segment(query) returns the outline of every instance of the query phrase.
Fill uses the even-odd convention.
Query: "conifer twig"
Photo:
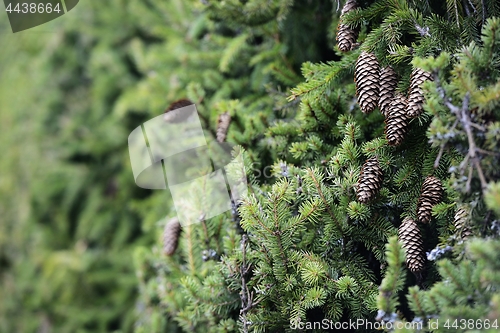
[[[433,165],[434,169],[438,168],[440,160],[444,151],[445,145],[445,143],[443,143],[440,145],[440,149]]]
[[[338,220],[336,218],[331,209],[329,204],[325,198],[320,186],[319,182],[318,182],[313,173],[312,169],[308,168],[307,167],[307,171],[309,175],[313,181],[316,188],[320,197],[324,203],[326,209],[328,213],[332,219],[336,224],[339,231],[342,232],[342,227]]]
[[[482,25],[484,25],[486,20],[486,8],[484,0],[481,0],[482,10]]]
[[[470,168],[474,167],[478,174],[481,183],[481,187],[484,192],[487,186],[487,182],[481,167],[478,157],[476,153],[481,153],[480,149],[476,145],[472,128],[478,128],[479,125],[472,123],[469,112],[470,93],[468,90],[462,101],[462,106],[459,107],[451,103],[450,99],[446,95],[444,89],[440,84],[440,80],[436,72],[434,74],[434,79],[436,83],[437,90],[446,107],[455,115],[460,122],[467,136],[469,147],[468,153],[461,165],[462,169],[465,165],[465,161],[468,160]],[[472,170],[469,170],[469,177],[466,188],[467,192],[470,190],[470,179],[472,174]]]
[[[467,16],[468,17],[472,16],[471,15],[469,8],[468,8],[466,0],[462,0],[462,6],[464,9]]]
[[[255,302],[253,301],[254,297],[254,292],[252,291],[250,292],[247,285],[246,277],[249,272],[251,268],[251,265],[247,265],[246,258],[246,246],[248,239],[247,235],[243,234],[241,241],[242,258],[242,262],[239,268],[241,277],[241,284],[242,288],[240,292],[241,305],[240,314],[240,319],[243,325],[243,332],[248,333],[250,324],[246,317],[246,313],[250,310],[260,302],[260,300]]]
[[[442,143],[440,147],[440,150],[436,159],[434,163],[434,169],[438,168],[440,160],[444,151],[444,149],[446,145],[446,143]],[[457,119],[452,126],[449,131],[453,131],[458,123],[458,119]]]
[[[466,184],[466,192],[469,192],[471,187],[471,181],[473,174],[473,170],[472,166],[469,166],[469,171]]]

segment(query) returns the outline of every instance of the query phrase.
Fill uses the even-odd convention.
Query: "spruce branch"
[[[318,181],[314,175],[313,169],[307,168],[307,171],[309,175],[313,181],[316,189],[321,199],[325,205],[326,209],[328,213],[332,219],[336,224],[339,231],[342,232],[342,228],[340,223],[335,216],[332,211],[330,205],[325,198],[325,197],[321,189],[321,187]]]
[[[403,266],[405,261],[406,255],[401,243],[398,240],[397,236],[392,236],[386,245],[386,255],[388,266],[383,279],[379,287],[379,294],[377,300],[378,314],[376,320],[386,320],[396,313],[396,309],[400,305],[397,294],[402,288],[406,279],[406,275]]]

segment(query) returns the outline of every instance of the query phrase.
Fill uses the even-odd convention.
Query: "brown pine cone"
[[[367,203],[373,199],[378,193],[382,185],[383,179],[383,173],[378,161],[377,157],[372,157],[367,160],[363,165],[360,175],[358,183],[356,189],[357,198],[359,202],[363,203]]]
[[[431,73],[425,71],[419,68],[414,68],[411,75],[410,80],[410,85],[408,97],[407,112],[408,117],[412,118],[417,117],[421,115],[423,111],[423,104],[425,100],[423,93],[423,90],[421,86],[426,80],[433,80]]]
[[[391,66],[388,66],[380,69],[380,78],[379,76],[380,84],[380,88],[378,105],[381,113],[385,116],[387,116],[387,111],[392,100],[394,96],[398,81],[396,72],[394,70]]]
[[[164,120],[169,123],[179,123],[183,122],[193,114],[195,111],[190,109],[186,110],[175,110],[194,104],[194,103],[187,99],[180,99],[170,104],[170,106],[165,110],[164,115]]]
[[[425,263],[425,255],[423,245],[423,241],[422,237],[421,232],[416,222],[412,219],[407,217],[403,221],[398,230],[398,240],[402,243],[406,253],[406,264],[409,269],[412,273],[419,273],[423,271]]]
[[[441,201],[443,189],[442,186],[441,181],[437,178],[433,176],[428,176],[425,180],[422,186],[420,196],[418,200],[417,207],[417,214],[419,222],[423,223],[427,223],[431,220],[432,216],[432,207]]]
[[[377,107],[379,98],[379,64],[374,54],[372,53],[362,52],[357,60],[355,68],[355,78],[357,99],[361,110],[365,113],[370,113]]]
[[[470,207],[465,204],[461,204],[458,208],[455,214],[454,219],[455,232],[460,238],[464,240],[472,236],[472,231],[470,227]]]
[[[336,39],[338,43],[339,51],[346,52],[351,50],[356,42],[359,32],[359,28],[352,28],[345,24],[339,23],[337,30],[337,35]],[[340,18],[340,22],[342,22],[343,16],[347,13],[357,8],[357,2],[354,0],[348,0],[345,4],[342,9]]]
[[[221,143],[225,142],[227,134],[228,129],[231,121],[231,117],[229,113],[228,112],[224,112],[218,116],[218,124],[216,134],[216,138],[219,143]]]
[[[338,47],[340,51],[345,52],[352,50],[354,45],[355,45],[359,32],[357,29],[353,29],[346,25],[342,23],[338,25],[337,31],[337,35],[336,39],[338,43]]]
[[[405,111],[406,105],[406,100],[404,96],[400,94],[396,94],[396,95],[392,100],[386,112],[385,129],[386,138],[389,145],[394,146],[400,145],[403,141],[408,129],[409,121]]]
[[[354,0],[347,0],[343,7],[341,11],[341,17],[348,12],[349,12],[359,7],[356,1]]]
[[[166,224],[164,228],[163,235],[163,250],[164,254],[170,256],[174,254],[178,246],[178,243],[181,230],[181,226],[178,219],[175,217],[171,219]]]

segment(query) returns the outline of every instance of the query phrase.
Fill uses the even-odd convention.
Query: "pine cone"
[[[398,82],[396,73],[392,67],[388,66],[380,69],[380,74],[379,78],[380,82],[380,88],[378,105],[381,113],[385,116],[387,116],[387,110],[394,96],[395,91]]]
[[[427,223],[431,220],[432,214],[432,207],[441,201],[442,194],[443,190],[441,182],[439,179],[433,176],[428,176],[425,180],[423,184],[421,189],[421,193],[417,205],[417,212],[418,220],[422,223]]]
[[[383,179],[383,173],[378,161],[377,157],[372,157],[367,160],[362,167],[357,188],[356,187],[358,201],[362,203],[366,203],[373,199],[378,193],[382,185]]]
[[[425,99],[423,95],[423,90],[421,86],[424,81],[433,79],[431,73],[425,71],[419,68],[414,68],[411,75],[410,80],[410,85],[408,97],[407,114],[411,118],[420,116],[423,111],[423,104]]]
[[[337,35],[336,39],[338,43],[338,47],[340,51],[345,52],[352,50],[358,36],[358,30],[351,29],[350,27],[344,24],[339,24],[337,30]]]
[[[339,23],[337,30],[337,35],[336,39],[338,43],[339,51],[346,52],[352,50],[353,46],[356,42],[359,33],[359,29],[355,28],[356,29],[350,28],[347,24]],[[341,13],[340,20],[342,23],[343,16],[347,13],[357,8],[357,2],[354,0],[348,0],[343,7]]]
[[[187,99],[181,99],[174,102],[165,110],[164,115],[164,120],[169,123],[180,123],[184,121],[188,118],[193,114],[193,110],[181,110],[175,111],[175,110],[194,104],[194,103]]]
[[[345,14],[359,7],[356,1],[354,0],[347,0],[343,7],[341,11],[341,17]]]
[[[175,217],[171,219],[165,224],[163,235],[163,250],[164,254],[170,256],[174,254],[176,250],[178,245],[179,237],[181,230],[181,226],[178,219]]]
[[[412,219],[407,217],[403,221],[400,226],[398,230],[398,238],[406,252],[406,264],[409,269],[412,273],[418,273],[423,271],[425,262],[423,243],[421,232],[416,222]]]
[[[377,106],[379,98],[379,64],[374,54],[365,52],[362,52],[357,60],[355,68],[355,77],[357,98],[359,106],[363,113],[371,113]]]
[[[408,129],[409,120],[406,114],[405,107],[406,109],[406,100],[404,96],[398,93],[392,100],[386,112],[385,129],[386,138],[389,145],[394,146],[400,145],[403,141]]]
[[[216,138],[219,143],[221,143],[225,142],[228,129],[229,126],[231,121],[231,117],[229,113],[227,112],[223,112],[225,113],[220,114],[218,118],[218,124],[216,134]]]
[[[454,217],[454,222],[455,230],[456,234],[464,240],[472,236],[472,231],[469,224],[470,222],[470,206],[463,204],[458,207]]]

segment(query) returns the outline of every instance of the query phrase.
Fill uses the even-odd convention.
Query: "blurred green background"
[[[159,12],[148,11],[147,5],[137,1],[110,1],[94,3],[83,1],[71,12],[47,24],[15,34],[11,32],[6,14],[2,9],[0,21],[0,146],[2,153],[0,160],[0,332],[129,332],[133,330],[137,293],[137,283],[132,256],[133,247],[141,245],[150,246],[155,240],[151,228],[167,211],[168,193],[161,191],[154,196],[154,206],[147,203],[152,192],[140,189],[134,183],[126,146],[128,133],[151,115],[160,113],[167,102],[167,96],[145,86],[148,79],[144,72],[135,67],[139,50],[157,42],[159,38],[151,35],[139,24],[155,24],[162,17]],[[156,108],[135,108],[125,101],[127,92],[138,92],[133,99],[144,97]],[[137,201],[144,201],[140,209],[149,210],[150,222],[141,217]],[[164,85],[160,90],[169,91]]]
[[[331,2],[314,0],[298,4],[289,12],[290,1],[272,2],[266,10],[255,9],[256,17],[246,17],[230,8],[209,8],[205,1],[193,0],[108,0],[104,1],[82,1],[70,12],[55,20],[29,30],[12,34],[5,11],[0,12],[0,247],[0,332],[74,333],[93,332],[131,332],[163,316],[154,308],[159,301],[143,281],[156,279],[154,267],[141,267],[141,253],[158,253],[158,242],[165,217],[173,215],[169,191],[144,190],[137,187],[132,176],[127,146],[128,134],[143,122],[161,114],[171,102],[186,97],[196,104],[205,127],[214,131],[219,113],[229,111],[233,119],[229,140],[246,148],[252,161],[263,167],[289,154],[286,140],[263,139],[267,129],[275,119],[287,117],[296,110],[296,103],[289,103],[283,90],[301,81],[300,66],[306,60],[314,62],[333,58],[332,39],[325,31],[333,32],[337,21],[331,21]]]

